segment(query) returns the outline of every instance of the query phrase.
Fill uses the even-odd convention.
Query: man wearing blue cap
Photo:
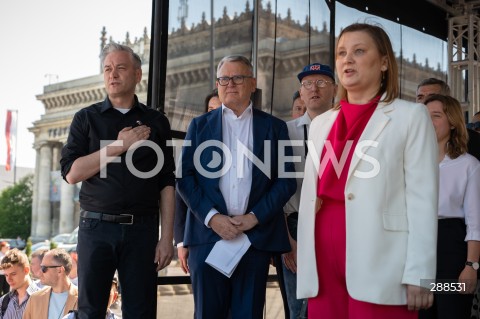
[[[308,150],[307,143],[309,126],[312,120],[332,107],[337,90],[337,87],[332,69],[327,65],[317,63],[313,63],[304,67],[302,71],[297,76],[301,84],[299,91],[301,98],[306,106],[306,111],[304,115],[294,120],[287,122],[290,139],[298,144],[293,144],[293,154],[302,160],[295,163],[295,170],[302,178],[297,178],[297,190],[284,207],[284,212],[286,216],[289,234],[289,240],[293,251],[283,254],[284,279],[288,304],[290,313],[290,318],[302,318],[306,313],[306,301],[296,299],[296,250],[297,246],[296,237],[297,233],[298,213],[303,177],[305,162]],[[305,307],[301,306],[305,303]]]

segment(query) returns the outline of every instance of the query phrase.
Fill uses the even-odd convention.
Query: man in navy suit
[[[178,189],[190,209],[187,215],[184,244],[189,247],[188,265],[191,275],[195,306],[195,318],[226,318],[230,314],[232,319],[243,318],[262,318],[270,258],[273,253],[282,253],[290,250],[283,212],[283,206],[296,190],[293,164],[288,157],[292,156],[291,147],[287,146],[289,138],[286,123],[253,107],[250,97],[255,90],[256,84],[251,63],[244,56],[227,56],[220,61],[217,70],[217,87],[222,107],[194,119],[189,126],[181,160],[182,175],[178,182]],[[205,261],[217,244],[242,242],[241,247],[248,247],[235,268],[232,274],[224,275]],[[230,250],[221,254],[221,258],[229,258]]]

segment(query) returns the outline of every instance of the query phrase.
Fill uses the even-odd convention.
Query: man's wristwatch
[[[480,264],[478,262],[474,262],[468,261],[464,264],[467,266],[471,266],[474,270],[478,270],[480,268]]]

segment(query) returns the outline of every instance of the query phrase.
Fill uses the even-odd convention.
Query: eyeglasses
[[[317,87],[322,88],[326,87],[328,83],[332,84],[335,82],[323,80],[310,81],[312,80],[308,80],[301,83],[302,86],[307,89],[311,89],[315,83],[316,88]]]
[[[247,78],[253,78],[253,76],[235,75],[237,76],[229,77],[221,77],[217,78],[217,82],[222,86],[227,86],[229,83],[231,79],[235,85],[239,85],[244,83],[244,79]]]
[[[47,272],[49,268],[58,268],[63,266],[61,265],[56,265],[48,266],[42,265],[40,266],[42,273],[46,273]]]

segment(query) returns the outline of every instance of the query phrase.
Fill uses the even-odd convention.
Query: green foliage
[[[29,258],[32,252],[32,242],[30,238],[31,237],[29,237],[26,243],[25,250],[26,255],[27,255]]]
[[[32,193],[33,175],[28,175],[14,185],[3,190],[0,196],[0,237],[16,238],[18,235],[22,238],[26,238],[30,235],[31,225],[32,197]]]

